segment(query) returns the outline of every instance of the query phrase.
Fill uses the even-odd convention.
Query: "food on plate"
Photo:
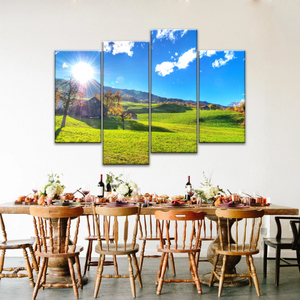
[[[43,195],[41,195],[38,200],[38,204],[41,205],[45,204],[45,196]]]
[[[214,207],[215,205],[216,207],[222,204],[223,203],[222,198],[223,197],[218,197],[214,203]]]
[[[19,196],[17,200],[15,201],[17,202],[21,202],[25,201],[26,196]]]
[[[73,193],[65,193],[59,197],[61,198],[59,199],[64,200],[73,200],[75,198]]]
[[[117,199],[117,195],[111,194],[110,195],[109,194],[107,198],[109,202],[115,202]]]
[[[84,198],[75,198],[75,202],[78,203],[80,203],[84,201]]]
[[[25,202],[32,202],[33,200],[34,199],[30,197],[26,197],[25,200]]]
[[[168,195],[164,194],[163,194],[159,197],[163,199],[168,199],[170,197]]]

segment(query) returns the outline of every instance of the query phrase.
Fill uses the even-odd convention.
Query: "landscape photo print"
[[[173,30],[163,29],[163,30],[151,30],[151,153],[197,153],[197,30]]]
[[[101,51],[55,51],[55,143],[101,143],[101,104],[100,71]]]
[[[103,77],[104,81],[103,86],[103,165],[142,165],[149,164],[149,42],[117,41],[108,41],[103,43],[103,49],[104,53],[103,62]]]
[[[245,51],[221,50],[199,50],[200,74],[200,79],[199,89],[200,93],[199,132],[199,143],[245,143]]]

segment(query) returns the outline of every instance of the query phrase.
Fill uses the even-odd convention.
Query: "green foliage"
[[[245,128],[243,125],[245,118],[244,114],[239,113],[234,111],[225,111],[221,110],[211,111],[206,111],[202,110],[204,111],[200,111],[200,119],[199,123],[200,127],[199,129],[200,137],[200,142],[203,143],[207,142],[212,143],[241,143],[245,142]]]

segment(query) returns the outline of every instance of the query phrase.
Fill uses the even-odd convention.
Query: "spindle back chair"
[[[27,249],[29,249],[31,255],[33,268],[35,269],[36,273],[38,273],[38,266],[34,252],[33,247],[34,239],[10,240],[7,239],[7,235],[5,226],[3,218],[0,212],[0,228],[2,232],[3,240],[4,241],[0,241],[0,248],[1,252],[0,261],[0,281],[2,277],[3,278],[17,278],[28,277],[30,284],[33,288],[34,284],[35,286],[32,271],[32,267],[29,261]],[[23,249],[23,254],[25,262],[25,267],[4,267],[4,263],[6,251],[15,249]],[[26,271],[26,274],[21,272],[19,271]]]
[[[165,212],[159,210],[154,214],[158,222],[158,228],[160,240],[160,248],[157,248],[158,252],[162,252],[162,256],[160,265],[157,276],[156,283],[158,285],[156,294],[157,292],[158,296],[161,292],[162,286],[164,282],[193,282],[196,286],[198,293],[201,294],[201,286],[198,275],[197,264],[195,260],[196,254],[201,251],[200,233],[205,213],[179,210],[173,210]],[[168,258],[169,254],[174,254],[176,253],[186,253],[188,256],[190,264],[191,275],[192,279],[164,279]],[[174,240],[170,238],[174,236]]]
[[[33,207],[30,207],[30,213],[33,217],[33,221],[36,239],[36,243],[37,247],[36,256],[43,258],[38,276],[37,282],[33,294],[33,299],[35,299],[40,288],[54,288],[73,287],[74,295],[78,300],[78,287],[82,287],[82,280],[80,268],[79,255],[83,248],[83,247],[77,245],[80,220],[80,217],[83,213],[83,207],[57,207],[47,206],[43,207],[39,206]],[[49,259],[62,257],[68,259],[68,265],[72,281],[72,283],[47,283],[46,278]],[[71,224],[73,219],[77,219],[75,229],[73,241],[70,245],[71,231]],[[78,280],[76,281],[72,258],[75,259]],[[46,239],[46,229],[48,232],[48,239]]]
[[[140,213],[139,228],[140,228],[139,233],[139,240],[142,241],[142,245],[140,253],[139,262],[139,268],[142,273],[142,269],[144,258],[158,258],[162,256],[160,255],[145,255],[144,252],[145,254],[146,243],[150,241],[150,242],[154,242],[158,243],[160,241],[158,229],[158,224],[154,216],[155,212],[149,212],[151,213],[144,214]],[[175,277],[176,273],[173,254],[171,252],[170,256],[170,260],[172,268],[173,274]],[[171,237],[170,240],[174,240],[174,237]]]
[[[93,206],[94,217],[97,239],[97,245],[95,249],[96,253],[100,254],[98,266],[96,275],[94,293],[94,297],[97,297],[102,278],[129,278],[132,294],[135,299],[136,294],[135,289],[135,278],[137,278],[141,288],[142,286],[142,281],[137,262],[136,254],[139,250],[139,246],[136,242],[139,218],[140,206],[114,207],[99,207]],[[106,255],[127,255],[129,270],[129,274],[121,275],[117,274],[113,275],[103,275],[103,268]],[[111,219],[113,229],[112,240],[109,231],[109,216]],[[104,220],[104,229],[100,228],[99,221],[100,216],[103,216]],[[132,259],[135,267],[135,274],[133,274]],[[132,239],[130,242],[130,235],[132,235]]]
[[[259,241],[260,229],[262,222],[262,218],[264,214],[264,210],[236,209],[217,209],[216,214],[218,218],[219,235],[220,243],[214,245],[216,255],[212,271],[209,285],[212,286],[215,277],[219,280],[219,288],[218,297],[221,296],[224,280],[226,277],[248,277],[250,286],[252,283],[251,279],[253,280],[258,297],[260,294],[259,285],[252,255],[259,253],[258,242]],[[246,256],[247,268],[247,274],[226,274],[226,262],[228,256],[242,256]],[[216,271],[217,262],[221,254],[223,257],[223,262],[220,274]],[[231,230],[234,232],[233,236],[235,240],[232,239]]]
[[[88,234],[84,239],[88,241],[88,247],[86,252],[86,256],[84,268],[83,276],[85,275],[87,270],[89,271],[90,270],[90,266],[98,266],[98,261],[92,261],[93,242],[98,240],[97,239],[97,238],[94,220],[94,215],[86,215],[87,224]],[[116,275],[118,275],[118,267],[117,263],[116,256],[113,256],[113,261],[104,260],[104,264],[105,266],[112,265],[114,265]],[[112,232],[112,222],[110,222],[110,216],[108,221],[109,227],[109,232]],[[104,222],[98,219],[100,227],[102,223],[102,227],[104,228]],[[112,236],[110,239],[111,239],[112,242]]]

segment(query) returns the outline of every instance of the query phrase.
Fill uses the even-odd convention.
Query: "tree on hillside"
[[[76,102],[78,98],[83,98],[85,94],[85,89],[72,77],[70,77],[69,80],[64,81],[60,86],[56,88],[55,93],[55,97],[56,107],[58,104],[60,100],[64,109],[63,118],[61,126],[61,128],[65,127],[66,119],[68,112],[68,111]]]
[[[216,110],[220,108],[218,106],[214,104],[209,104],[211,105],[208,105],[211,110]]]
[[[129,119],[133,117],[133,113],[130,109],[125,111],[121,103],[122,100],[121,91],[117,91],[114,95],[112,91],[109,91],[104,94],[103,99],[104,108],[103,111],[105,117],[109,114],[115,115],[121,117],[123,130],[125,129],[125,119]]]

